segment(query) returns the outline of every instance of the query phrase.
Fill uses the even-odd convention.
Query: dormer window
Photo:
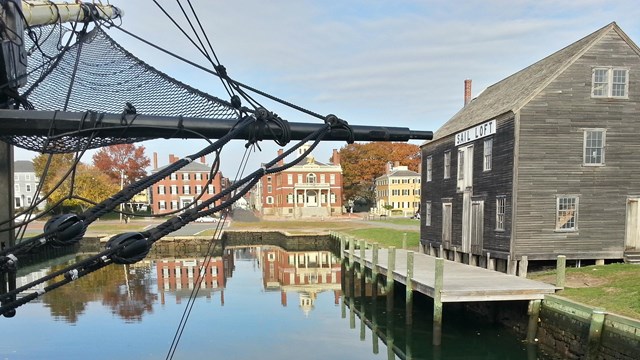
[[[628,69],[623,68],[605,67],[598,67],[593,69],[592,78],[592,97],[597,98],[628,98],[628,86],[629,82],[628,75]]]

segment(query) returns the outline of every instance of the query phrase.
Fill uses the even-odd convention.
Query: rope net
[[[72,34],[71,30],[58,25],[35,29],[32,33],[34,40],[25,34],[25,44],[28,51],[28,81],[22,93],[36,110],[91,111],[102,113],[122,113],[129,102],[135,109],[136,113],[163,116],[207,117],[221,119],[238,119],[237,111],[227,102],[189,86],[161,72],[137,58],[117,43],[97,26],[79,38],[66,52],[61,44]],[[132,143],[153,138],[127,138],[123,133],[123,137],[92,137],[66,136],[53,142],[42,136],[26,136],[6,135],[0,136],[1,140],[25,149],[43,153],[68,153],[83,149],[92,149],[115,144]],[[51,127],[56,125],[53,118]]]

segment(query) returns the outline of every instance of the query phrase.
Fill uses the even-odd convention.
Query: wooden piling
[[[365,254],[366,244],[365,240],[360,240],[359,244],[360,256],[360,263],[361,269],[364,269],[365,265]]]
[[[345,238],[344,240],[343,236],[338,236],[340,243],[340,259],[343,259],[344,257],[344,253],[346,249]]]
[[[354,263],[355,244],[355,240],[353,237],[349,237],[348,239],[349,251],[349,263],[350,267],[353,267]]]
[[[413,285],[412,281],[414,269],[414,252],[410,251],[407,254],[407,262],[406,289],[406,301],[405,305],[406,313],[406,324],[412,324],[413,314]]]
[[[373,243],[372,246],[372,267],[371,265],[372,271],[372,283],[376,283],[377,282],[378,268],[378,251],[379,251],[377,243]]]
[[[407,233],[405,233],[407,232],[403,233],[402,245],[402,249],[407,249]]]
[[[561,288],[559,289],[564,289],[565,285],[566,273],[566,256],[560,254],[557,258],[556,282],[555,286]]]
[[[395,269],[395,258],[396,256],[395,247],[392,246],[388,248],[388,262],[386,286],[387,292],[391,292],[393,289],[394,277],[393,272]]]
[[[525,278],[527,277],[528,263],[528,255],[527,257],[526,255],[521,258],[518,271],[518,276]]]
[[[444,259],[438,257],[435,261],[435,266],[434,299],[433,329],[433,346],[441,346],[442,330],[442,320],[443,306],[442,302],[441,293],[443,286]]]
[[[541,300],[532,300],[529,302],[528,315],[529,313],[529,318],[527,332],[527,342],[531,344],[536,343],[536,336],[538,328],[538,321],[540,312],[541,304]]]

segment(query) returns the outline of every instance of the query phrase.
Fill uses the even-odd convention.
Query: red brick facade
[[[210,184],[208,184],[210,173],[210,166],[205,163],[205,158],[201,157],[200,162],[192,162],[173,174],[152,186],[152,209],[154,214],[161,214],[170,213],[187,206],[195,202],[200,203],[212,197],[221,191],[226,187],[228,181],[224,178],[220,172],[216,173]],[[157,154],[154,153],[154,173],[162,169],[157,167]],[[172,154],[169,157],[169,163],[175,162],[180,159]],[[221,199],[215,202],[217,206],[222,203]],[[196,201],[196,199],[202,192],[202,197]]]
[[[304,217],[320,217],[337,216],[343,214],[342,189],[342,171],[338,153],[335,149],[332,158],[332,163],[326,164],[317,161],[310,155],[300,163],[282,172],[265,176],[261,180],[256,191],[261,213],[267,216],[273,216],[297,218]]]

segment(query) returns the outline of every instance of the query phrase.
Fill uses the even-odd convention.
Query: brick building
[[[202,157],[199,162],[194,161],[152,186],[152,210],[154,214],[159,214],[170,213],[179,209],[184,208],[195,202],[200,203],[212,197],[227,187],[228,180],[222,176],[221,172],[216,173],[210,184],[209,181],[211,166],[206,164],[205,157]],[[168,165],[158,168],[157,154],[154,153],[153,165],[154,169],[151,173],[155,173],[167,167]],[[174,163],[180,159],[172,154],[169,154],[169,164]],[[214,203],[217,205],[221,204],[223,200],[219,200]],[[201,199],[195,199],[202,193]]]
[[[278,173],[264,176],[259,183],[255,192],[259,203],[255,207],[264,215],[296,218],[307,217],[320,217],[335,216],[343,214],[342,191],[342,170],[338,152],[334,149],[330,164],[318,162],[313,156],[308,156],[298,164],[288,169]],[[299,155],[307,149],[300,148]],[[282,161],[278,166],[285,165]],[[280,155],[283,150],[279,150]]]

